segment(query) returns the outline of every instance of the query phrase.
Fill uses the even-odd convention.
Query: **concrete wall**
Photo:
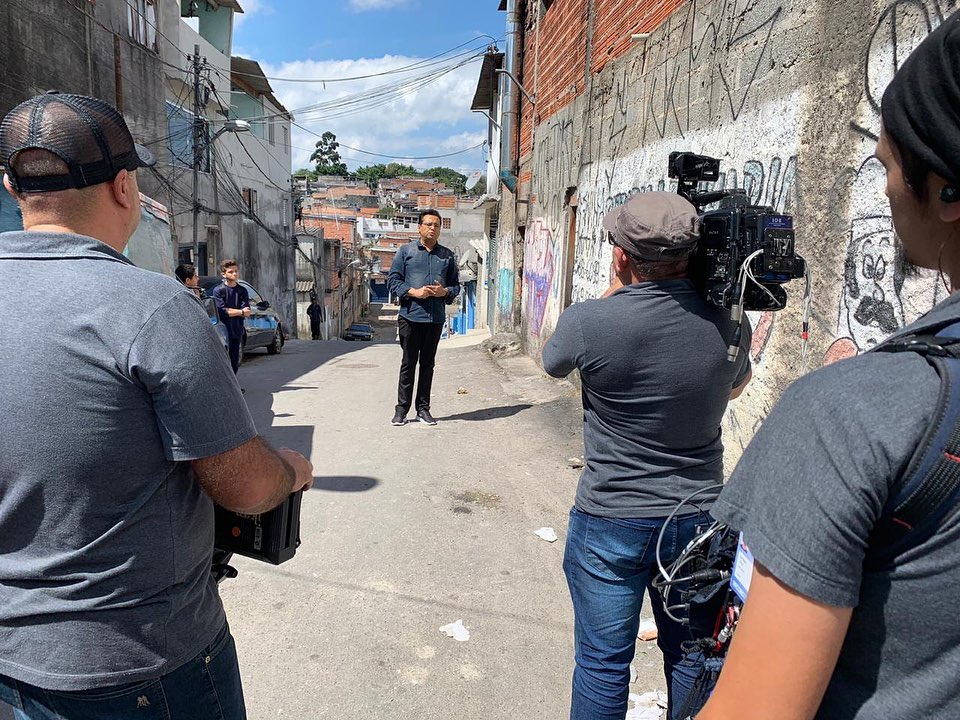
[[[0,116],[22,101],[50,89],[99,97],[121,110],[134,137],[143,144],[165,137],[163,75],[158,53],[131,40],[127,17],[128,5],[121,0],[94,3],[57,0],[41,0],[27,5],[20,3],[0,3],[0,66],[4,80],[0,85]],[[159,186],[146,171],[138,176],[141,192],[162,201]]]
[[[872,156],[879,127],[879,100],[898,63],[960,3],[956,0],[853,0],[849,2],[691,0],[672,12],[645,42],[622,42],[650,14],[647,2],[613,15],[603,0],[556,0],[540,21],[544,30],[553,13],[568,20],[537,52],[535,2],[526,19],[522,82],[540,86],[537,108],[522,104],[520,183],[516,197],[503,188],[497,267],[497,329],[519,329],[528,352],[537,357],[566,304],[600,295],[609,283],[610,250],[600,224],[603,214],[638,191],[674,189],[666,176],[667,156],[672,150],[689,150],[721,158],[723,174],[718,187],[746,187],[753,201],[795,215],[799,250],[809,261],[813,283],[811,338],[806,349],[800,343],[802,280],[789,284],[790,306],[780,313],[753,314],[755,381],[728,413],[727,432],[735,449],[747,442],[786,385],[820,364],[862,351],[929,308],[944,292],[928,273],[905,276],[895,269],[898,251],[884,193],[884,170]],[[549,80],[552,65],[563,78],[563,95]],[[574,56],[580,47],[579,74],[560,59]],[[620,36],[608,30],[612,23],[621,29]]]

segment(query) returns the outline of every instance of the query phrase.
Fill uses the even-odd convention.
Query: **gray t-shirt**
[[[836,363],[804,377],[788,388],[746,451],[713,510],[715,516],[741,531],[756,560],[785,584],[807,597],[830,605],[855,608],[840,657],[817,717],[823,720],[885,720],[889,718],[954,719],[960,717],[960,624],[955,617],[957,589],[960,585],[960,505],[930,539],[904,553],[890,569],[864,568],[869,536],[890,494],[890,490],[910,461],[934,411],[940,386],[938,375],[922,357],[908,353],[870,353]],[[954,295],[928,314],[923,320],[960,319],[960,301]]]
[[[0,438],[0,673],[49,689],[78,690],[155,678],[185,663],[211,641],[224,622],[223,609],[210,573],[213,539],[213,504],[194,479],[188,460],[224,453],[257,434],[222,346],[196,298],[176,280],[134,267],[126,258],[95,240],[79,235],[14,232],[0,234],[0,282],[4,295],[4,311],[0,315],[0,408],[5,422]]]
[[[732,389],[744,380],[749,370],[750,329],[745,321],[738,361],[727,361],[727,349],[735,331],[726,311],[707,305],[687,279],[643,282],[624,287],[607,298],[581,302],[567,308],[560,317],[555,332],[543,348],[543,368],[555,378],[580,369],[584,415],[585,466],[577,489],[576,506],[582,511],[603,517],[636,518],[667,516],[688,494],[722,481],[722,447],[720,423]],[[698,499],[707,508],[718,490],[701,495]]]

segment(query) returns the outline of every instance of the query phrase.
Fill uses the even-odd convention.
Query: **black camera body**
[[[782,285],[806,274],[805,260],[796,253],[792,216],[775,212],[771,207],[750,205],[745,191],[740,189],[703,192],[695,191],[699,183],[719,180],[720,161],[714,158],[688,153],[672,152],[669,157],[668,177],[678,180],[677,192],[696,207],[701,219],[700,239],[691,262],[690,274],[695,284],[708,302],[717,306],[738,311],[782,310],[786,305],[786,293]],[[719,202],[718,209],[702,212],[703,206]]]

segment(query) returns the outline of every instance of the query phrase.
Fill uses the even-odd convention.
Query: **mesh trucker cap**
[[[5,116],[0,126],[0,161],[4,164],[12,186],[19,193],[51,192],[94,185],[112,180],[120,170],[153,166],[156,161],[149,149],[135,143],[121,114],[106,102],[95,98],[50,91],[19,104]],[[62,160],[68,168],[67,175],[24,176],[17,172],[17,154],[27,149],[41,149],[51,152]]]
[[[670,262],[685,259],[693,252],[699,237],[699,220],[695,207],[687,200],[676,194],[667,192],[642,192],[633,196],[624,204],[608,212],[603,218],[603,226],[612,236],[613,242],[632,256],[648,262]]]

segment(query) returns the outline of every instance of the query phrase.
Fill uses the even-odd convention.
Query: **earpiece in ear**
[[[960,201],[960,188],[950,185],[946,185],[940,192],[940,199],[946,203],[952,203]]]

